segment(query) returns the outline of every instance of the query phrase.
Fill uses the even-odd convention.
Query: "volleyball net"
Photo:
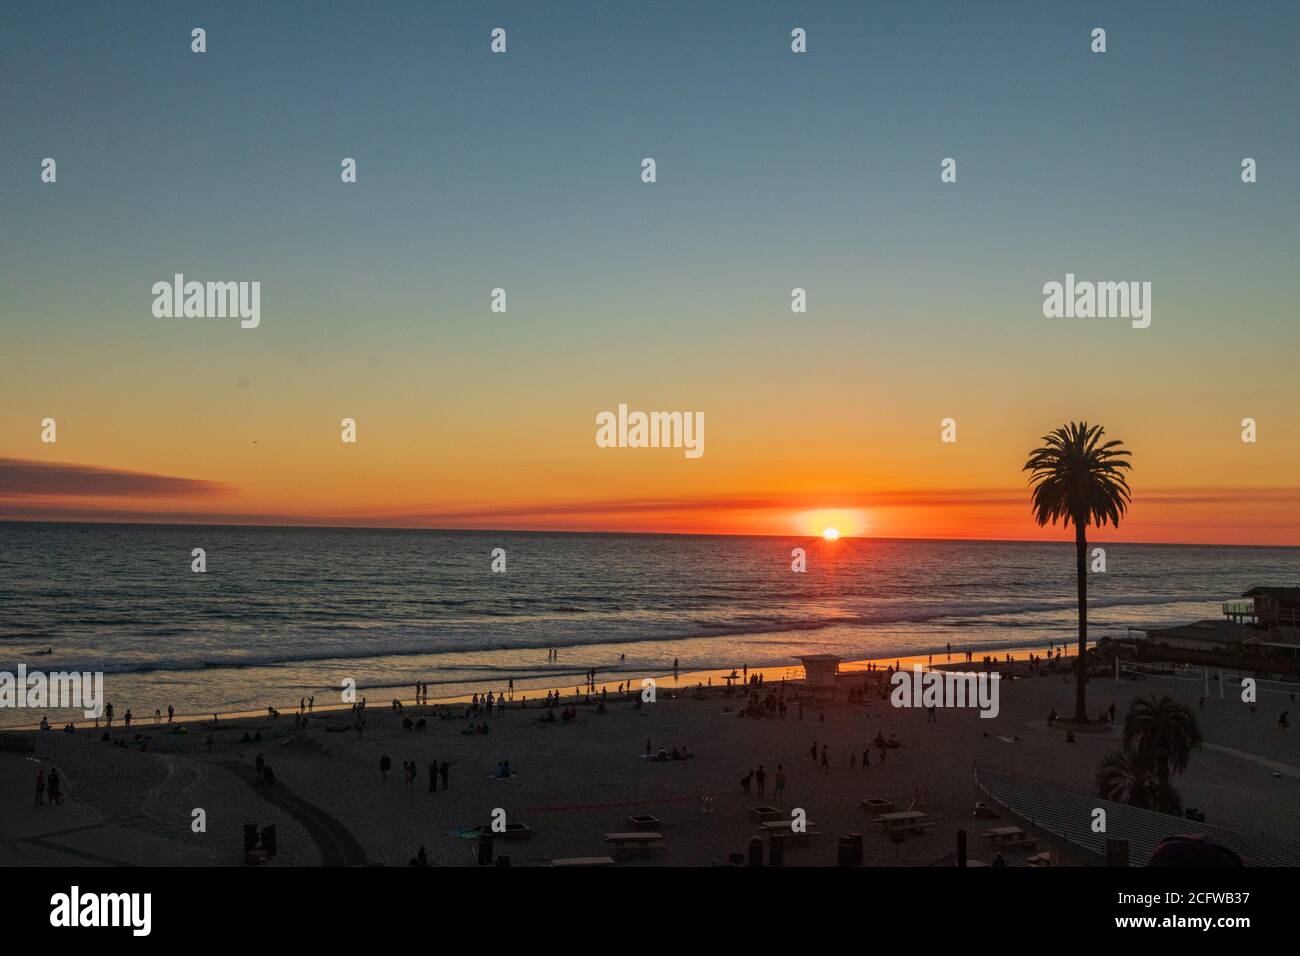
[[[1244,677],[1254,679],[1257,692],[1293,696],[1300,691],[1300,682],[1263,679],[1240,673],[1231,668],[1216,668],[1185,664],[1157,664],[1117,659],[1117,677],[1132,680],[1156,680],[1172,682],[1183,682],[1200,686],[1205,691],[1216,692],[1222,679],[1224,693],[1239,692]]]

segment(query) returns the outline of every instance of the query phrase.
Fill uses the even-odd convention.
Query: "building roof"
[[[977,764],[974,768],[975,785],[990,801],[1027,824],[1077,847],[1104,857],[1107,837],[1129,840],[1130,864],[1145,866],[1162,840],[1171,836],[1191,834],[1208,837],[1240,854],[1248,865],[1279,866],[1300,866],[1300,847],[1267,836],[1243,834],[1176,816],[1145,810],[1071,790],[1050,783],[1034,781]],[[1106,833],[1093,833],[1090,824],[1095,807],[1106,810]]]
[[[799,660],[806,662],[833,662],[837,663],[843,661],[840,656],[828,654],[814,654],[810,655],[803,655],[799,656]]]
[[[1226,643],[1240,643],[1249,635],[1249,631],[1235,622],[1219,619],[1208,619],[1180,625],[1141,629],[1151,640],[1170,639],[1187,640],[1221,644]]]
[[[1300,587],[1256,586],[1243,593],[1242,597],[1254,597],[1258,596],[1267,597],[1279,600],[1300,601]]]

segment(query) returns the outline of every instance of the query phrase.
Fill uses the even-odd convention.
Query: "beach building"
[[[1249,636],[1248,628],[1229,620],[1207,619],[1185,624],[1140,629],[1149,645],[1156,645],[1176,649],[1201,651],[1238,653]]]
[[[827,654],[816,654],[799,656],[805,672],[805,684],[814,687],[834,687],[839,668],[842,658],[838,656]]]
[[[1265,656],[1300,659],[1300,587],[1259,586],[1249,589],[1241,597],[1252,599],[1250,603],[1224,603],[1223,608],[1225,619],[1239,623],[1251,631],[1246,641],[1248,651]]]
[[[1246,591],[1241,597],[1253,599],[1251,603],[1224,603],[1223,608],[1225,617],[1251,626],[1295,631],[1300,625],[1300,587],[1257,586]]]
[[[1300,587],[1258,586],[1249,589],[1241,597],[1252,599],[1247,602],[1227,602],[1222,605],[1223,618],[1201,620],[1185,624],[1137,629],[1146,637],[1143,642],[1148,650],[1162,649],[1216,655],[1230,655],[1234,662],[1253,661],[1258,664],[1282,660],[1289,662],[1300,661]]]

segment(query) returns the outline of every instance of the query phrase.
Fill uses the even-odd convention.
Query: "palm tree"
[[[1105,757],[1096,772],[1097,793],[1101,798],[1151,810],[1156,802],[1158,782],[1151,765],[1146,759],[1130,750],[1112,752]]]
[[[1124,746],[1154,764],[1161,786],[1169,786],[1170,777],[1186,769],[1191,752],[1201,747],[1203,739],[1195,713],[1186,705],[1168,696],[1157,698],[1154,694],[1147,698],[1138,698],[1132,701],[1124,725]]]
[[[1061,520],[1063,527],[1075,526],[1078,609],[1078,653],[1075,722],[1087,724],[1086,699],[1087,592],[1087,527],[1091,524],[1117,526],[1131,499],[1124,472],[1132,466],[1126,459],[1131,453],[1119,448],[1123,443],[1117,440],[1102,443],[1104,428],[1081,422],[1065,424],[1042,438],[1043,446],[1031,452],[1022,470],[1031,472],[1032,509],[1039,527]]]

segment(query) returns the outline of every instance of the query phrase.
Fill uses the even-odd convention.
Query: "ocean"
[[[964,650],[1005,650],[1074,641],[1075,593],[1073,544],[763,537],[182,526],[0,523],[0,670],[104,671],[106,695],[120,714],[132,707],[138,721],[171,703],[182,715],[294,706],[303,695],[337,704],[341,682],[349,678],[374,701],[411,696],[415,681],[429,682],[434,698],[500,689],[512,678],[517,690],[573,684],[588,667],[598,668],[598,685],[669,669],[677,658],[683,671],[746,666],[779,678],[801,653],[835,653],[848,660]],[[1220,616],[1219,604],[1258,584],[1292,584],[1300,579],[1300,549],[1107,544],[1107,571],[1090,577],[1090,637],[1124,633],[1126,628]],[[26,710],[3,710],[0,725],[30,724],[40,717]],[[807,573],[791,572],[791,549],[806,548]],[[193,548],[206,552],[206,573],[191,571]],[[491,571],[494,548],[505,549],[505,572]]]

